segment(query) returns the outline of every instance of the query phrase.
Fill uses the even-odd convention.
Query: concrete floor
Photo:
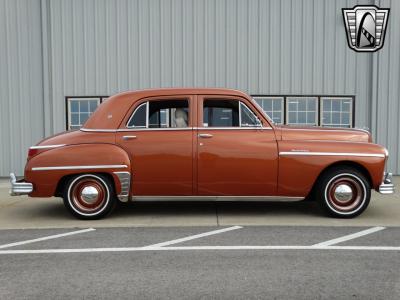
[[[308,202],[285,203],[237,202],[167,202],[129,203],[117,208],[112,214],[103,220],[89,221],[77,220],[66,211],[60,198],[29,198],[25,196],[11,198],[8,194],[9,183],[3,180],[0,183],[0,229],[48,228],[99,227],[184,226],[266,225],[309,226],[400,226],[400,194],[397,190],[394,195],[384,196],[373,191],[372,199],[369,208],[359,217],[352,219],[338,219],[326,217],[316,203]],[[397,188],[400,189],[400,175],[393,178]]]

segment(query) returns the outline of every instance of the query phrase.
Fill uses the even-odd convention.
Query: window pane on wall
[[[81,128],[82,126],[96,109],[100,103],[100,98],[73,98],[67,97],[67,118],[68,122],[67,125],[67,130],[75,130]]]
[[[89,106],[89,110],[91,113],[95,111],[98,106],[98,102],[95,100],[91,100]]]
[[[353,106],[353,98],[327,97],[321,97],[321,115],[322,113],[321,122],[321,126],[338,127],[348,127],[346,128],[352,127],[353,121],[353,112],[352,114]]]
[[[318,110],[317,112],[318,97],[287,97],[287,124],[296,125],[308,125],[313,126],[317,125],[317,116]]]
[[[82,100],[78,103],[80,103],[80,112],[89,112],[89,101]]]
[[[263,110],[274,123],[279,124],[283,124],[283,97],[263,97],[259,96],[261,97],[253,97],[256,102]]]
[[[71,112],[74,113],[79,113],[79,102],[77,101],[72,101],[71,104]]]

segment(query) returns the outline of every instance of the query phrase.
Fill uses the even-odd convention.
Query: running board
[[[293,202],[300,201],[305,199],[305,197],[298,197],[276,196],[132,196],[131,199],[133,201],[141,201],[139,202],[146,201],[259,201],[280,202]]]

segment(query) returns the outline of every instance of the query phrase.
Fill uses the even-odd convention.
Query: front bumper
[[[394,185],[392,182],[392,173],[386,173],[385,171],[383,183],[379,186],[379,193],[384,194],[393,194],[394,192]]]
[[[32,183],[26,182],[22,181],[24,180],[17,181],[14,173],[12,173],[11,172],[10,177],[11,188],[9,192],[11,196],[15,196],[22,195],[30,194],[33,190],[33,186]]]

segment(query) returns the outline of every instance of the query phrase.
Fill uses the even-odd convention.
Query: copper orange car
[[[384,171],[389,152],[383,147],[372,143],[370,133],[364,130],[353,129],[276,126],[255,102],[247,95],[239,91],[226,89],[156,89],[121,93],[111,97],[98,108],[79,131],[67,132],[47,138],[29,149],[24,179],[17,181],[11,173],[11,195],[27,194],[32,197],[63,197],[65,205],[72,214],[83,219],[100,218],[111,212],[117,201],[158,200],[280,200],[295,201],[310,198],[320,202],[331,215],[341,217],[354,217],[363,212],[369,204],[372,189],[384,194],[390,194],[394,192],[390,174]]]

